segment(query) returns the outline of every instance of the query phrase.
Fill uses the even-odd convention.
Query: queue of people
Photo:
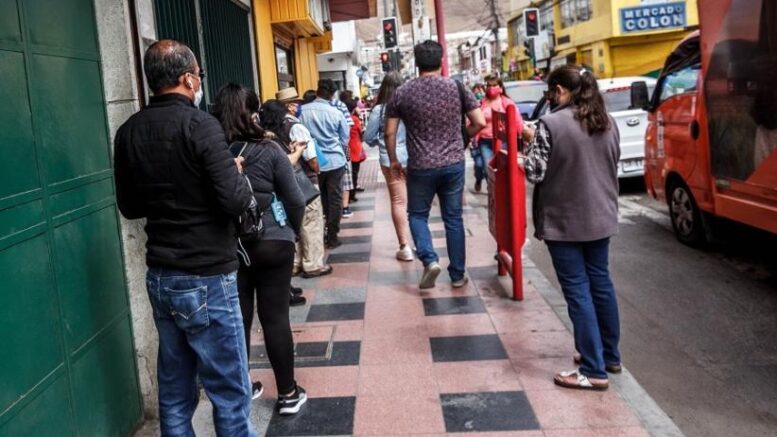
[[[147,288],[159,337],[158,374],[161,435],[193,435],[191,420],[199,398],[198,380],[213,404],[215,429],[219,436],[256,436],[249,418],[251,400],[264,392],[260,381],[252,381],[248,369],[252,322],[256,311],[278,390],[277,410],[280,415],[295,415],[307,402],[307,392],[295,381],[294,348],[289,317],[289,306],[305,304],[304,291],[291,285],[293,275],[311,278],[333,273],[324,250],[339,247],[340,220],[348,216],[350,203],[358,201],[360,164],[367,158],[362,143],[378,148],[381,171],[387,184],[397,241],[396,259],[405,263],[419,258],[424,268],[418,288],[434,288],[443,267],[433,245],[428,221],[434,197],[438,199],[445,227],[451,287],[467,286],[465,233],[463,220],[466,138],[473,138],[477,191],[481,191],[485,164],[494,153],[490,119],[495,111],[503,112],[511,103],[498,76],[490,76],[474,93],[459,83],[441,75],[443,48],[435,41],[424,41],[413,49],[420,76],[405,83],[399,73],[386,74],[362,135],[361,104],[346,91],[336,96],[335,82],[325,79],[301,97],[293,87],[279,91],[275,97],[262,103],[254,90],[232,83],[218,91],[212,115],[199,110],[204,74],[188,46],[172,40],[160,40],[149,47],[144,58],[145,75],[153,94],[149,104],[120,127],[115,139],[116,196],[121,213],[128,219],[147,219]],[[547,97],[554,109],[534,127],[515,126],[528,146],[521,163],[534,187],[533,212],[536,238],[546,242],[574,324],[577,369],[556,374],[555,384],[569,388],[600,390],[608,388],[607,374],[620,372],[618,307],[608,268],[609,239],[617,232],[617,165],[619,152],[617,127],[607,113],[592,72],[567,65],[549,74]]]

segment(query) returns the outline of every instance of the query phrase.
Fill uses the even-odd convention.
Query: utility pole
[[[438,38],[438,42],[442,47],[443,51],[442,66],[442,76],[449,76],[449,71],[445,27],[444,12],[442,0],[434,0],[435,10],[435,16]]]
[[[499,39],[499,35],[500,21],[499,16],[496,9],[496,0],[489,0],[490,11],[493,25],[492,30],[493,35],[494,39],[494,44],[495,52],[492,57],[492,70],[498,72],[501,76],[501,45]]]

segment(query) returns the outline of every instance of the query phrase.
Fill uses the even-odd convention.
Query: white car
[[[632,82],[644,81],[647,85],[650,96],[656,85],[656,79],[649,77],[618,77],[620,78],[604,79],[598,80],[598,85],[604,97],[608,112],[615,120],[620,133],[620,141],[621,155],[618,170],[618,178],[644,176],[645,136],[647,125],[647,112],[640,108],[631,108],[631,86]]]
[[[631,83],[641,81],[646,82],[650,96],[657,82],[653,77],[622,77],[598,80],[598,86],[603,95],[607,109],[616,122],[620,135],[621,158],[618,167],[618,178],[639,177],[644,176],[644,141],[647,124],[647,112],[640,108],[631,108]],[[549,106],[543,97],[529,120],[535,120],[550,111]]]

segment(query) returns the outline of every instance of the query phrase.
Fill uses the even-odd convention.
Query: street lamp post
[[[448,60],[447,49],[447,45],[445,35],[444,13],[442,0],[434,0],[435,10],[435,16],[438,38],[438,42],[442,47],[443,51],[442,66],[442,76],[448,76],[449,74]]]

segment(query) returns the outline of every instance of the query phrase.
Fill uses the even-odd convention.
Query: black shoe
[[[291,286],[290,288],[291,294],[296,295],[302,295],[303,293],[303,289],[299,287],[297,287]]]
[[[334,239],[330,239],[326,244],[326,248],[329,249],[334,249],[341,246],[343,244],[342,243],[339,239],[335,238]]]
[[[307,396],[305,390],[301,387],[297,385],[293,394],[289,396],[279,396],[278,400],[279,414],[282,415],[292,415],[298,413],[307,400]]]
[[[257,381],[252,383],[252,399],[258,399],[262,394],[264,390],[261,382]]]
[[[354,191],[359,192],[365,192],[365,189],[361,187],[356,187]]]
[[[296,295],[292,293],[290,293],[290,306],[298,306],[305,305],[306,303],[306,298],[300,295]]]

